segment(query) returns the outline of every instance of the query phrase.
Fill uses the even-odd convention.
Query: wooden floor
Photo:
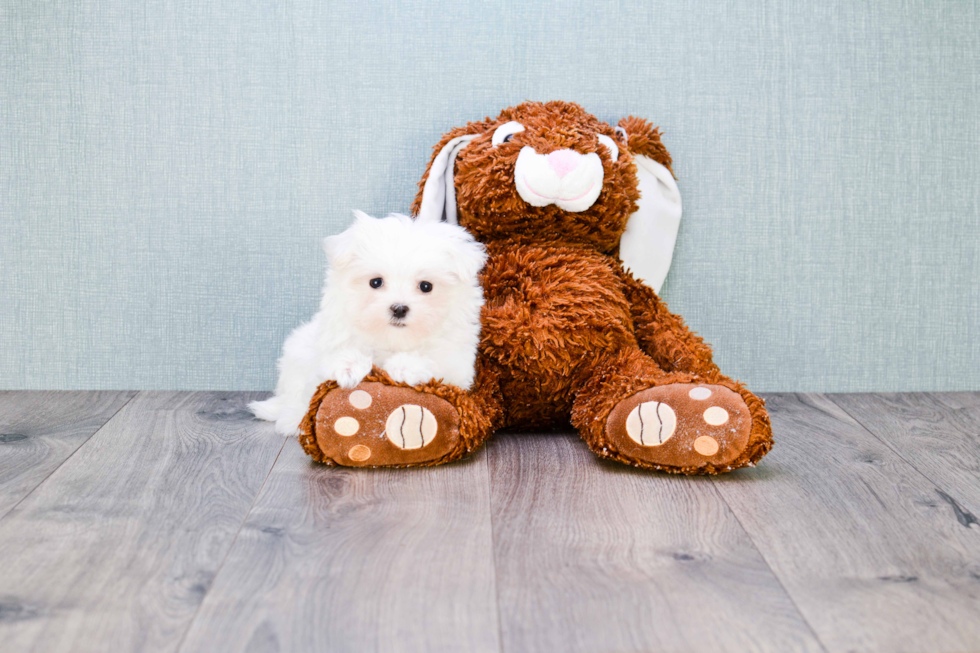
[[[244,409],[255,393],[0,392],[0,651],[109,651],[259,652],[270,651],[540,651],[550,653],[580,651],[980,651],[980,393],[888,395],[768,395],[777,446],[758,467],[715,478],[674,477],[601,462],[573,434],[500,434],[467,461],[438,468],[373,471],[323,467],[308,460],[294,439],[283,440]]]

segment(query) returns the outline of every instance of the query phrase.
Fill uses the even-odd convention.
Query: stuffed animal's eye
[[[502,143],[509,142],[513,135],[524,131],[525,129],[523,125],[515,121],[511,121],[500,126],[496,129],[492,137],[492,146],[496,147]]]
[[[621,138],[624,143],[628,143],[628,135],[625,129],[621,126],[617,126],[613,129],[620,138]]]
[[[432,291],[433,287],[432,283],[426,281],[422,281],[419,285],[420,291],[424,293],[428,293]]]
[[[383,286],[383,279],[379,277],[378,278],[374,278],[369,281],[369,284],[371,288],[377,289]]]
[[[619,149],[614,140],[608,136],[600,134],[598,137],[599,143],[605,146],[609,151],[610,157],[612,161],[618,160],[619,154]]]

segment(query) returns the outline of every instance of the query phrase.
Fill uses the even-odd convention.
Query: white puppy
[[[295,329],[285,342],[279,366],[279,378],[274,397],[248,406],[258,418],[276,422],[277,432],[295,435],[317,387],[325,380],[335,380],[342,388],[356,387],[375,365],[381,367],[396,381],[415,385],[435,378],[468,390],[473,381],[483,296],[478,277],[487,257],[482,246],[463,228],[445,223],[417,223],[407,216],[394,214],[379,220],[355,210],[355,223],[341,234],[325,238],[323,245],[329,262],[319,311],[311,321]]]

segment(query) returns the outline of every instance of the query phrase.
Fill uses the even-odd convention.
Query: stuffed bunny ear
[[[620,241],[620,258],[625,268],[631,271],[634,277],[642,281],[659,293],[670,267],[682,212],[681,198],[673,176],[668,168],[648,156],[633,154],[639,180],[639,189],[641,196],[637,203],[639,208],[629,219]]]
[[[454,166],[457,155],[478,134],[467,134],[450,139],[439,152],[432,162],[427,179],[423,188],[421,203],[415,218],[421,222],[446,222],[457,225],[456,198],[454,180]]]

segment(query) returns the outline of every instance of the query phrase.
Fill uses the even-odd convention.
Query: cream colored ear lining
[[[457,137],[450,140],[437,155],[433,161],[430,171],[423,190],[422,199],[416,220],[427,222],[435,222],[444,221],[457,225],[456,200],[453,173],[455,161],[459,151],[478,135],[471,134]]]
[[[641,280],[658,294],[670,268],[682,211],[680,194],[672,175],[667,168],[650,158],[642,155],[633,155],[639,178],[640,198],[638,202],[638,209],[630,218],[620,242],[620,257],[624,267],[632,272],[634,277]]]

